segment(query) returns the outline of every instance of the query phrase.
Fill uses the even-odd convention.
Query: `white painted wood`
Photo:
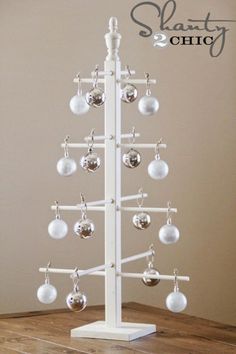
[[[114,138],[113,136],[103,136],[105,135],[98,136],[94,135],[94,138],[93,136],[94,141],[98,141],[103,140],[110,139],[110,140]],[[121,134],[121,139],[132,138],[133,136],[133,134],[131,133],[123,133],[125,134]],[[86,141],[92,141],[91,136],[88,136],[83,139]],[[140,133],[134,133],[135,137],[140,137]]]
[[[67,144],[68,148],[84,148],[88,149],[88,144],[86,143],[69,143]],[[103,149],[105,148],[105,144],[101,143],[99,143],[95,144],[97,143],[93,144],[93,147],[96,148],[103,148]],[[65,145],[63,142],[61,145],[62,149],[63,147],[64,149]]]
[[[39,270],[39,272],[46,273],[44,272],[48,271],[48,273],[61,274],[69,274],[69,275],[74,273],[75,267],[74,269],[70,269],[54,268],[48,268],[48,270],[44,267],[40,267]],[[93,272],[85,275],[103,276],[105,276],[105,271],[95,271]],[[78,272],[81,272],[85,270],[79,269],[78,268]]]
[[[135,323],[131,323],[123,322],[117,327],[108,327],[104,321],[98,321],[87,325],[72,329],[71,332],[71,337],[95,338],[102,339],[110,339],[115,340],[130,341],[152,333],[156,333],[156,325],[152,324]]]
[[[121,143],[119,146],[122,148],[141,148],[148,149],[152,148],[150,149],[155,149],[157,145],[157,143],[153,144],[155,143],[133,143],[133,144],[131,143],[127,144]],[[159,144],[158,147],[161,148],[165,148],[163,149],[167,148],[167,144]],[[68,145],[69,147],[69,144]]]
[[[93,84],[94,82],[95,81],[91,78],[81,78],[80,81],[81,83],[86,83]],[[105,82],[105,80],[103,79],[99,79],[96,81],[100,84],[104,84]],[[80,79],[77,78],[73,79],[73,81],[74,83],[78,83],[79,81],[79,80]]]
[[[140,194],[142,193],[134,195],[129,195],[121,197],[121,202],[133,200],[136,200],[138,198],[142,198],[140,197],[147,198],[148,196],[148,194],[146,193]]]
[[[68,211],[80,211],[81,209],[81,207],[77,205],[73,206],[64,205],[60,205],[59,208],[59,210]],[[87,209],[87,210],[92,211],[103,211],[103,212],[105,211],[105,207],[103,206],[89,206],[88,204]],[[56,206],[51,205],[51,210],[56,210]]]
[[[136,212],[141,211],[152,212],[163,213],[167,213],[167,211],[174,212],[172,213],[177,213],[177,209],[175,208],[169,208],[171,209],[166,208],[150,207],[120,207],[120,210],[123,211]]]
[[[121,79],[120,82],[122,84],[126,83],[139,84],[145,84],[146,86],[147,80],[145,79],[134,79],[128,78],[130,79]],[[156,84],[157,81],[154,79],[150,79],[149,82],[151,84]]]
[[[104,86],[106,98],[105,103],[105,136],[115,136],[114,140],[105,140],[105,199],[115,199],[115,204],[105,205],[105,264],[114,263],[114,268],[106,269],[105,286],[105,320],[107,328],[115,328],[120,326],[121,320],[121,278],[117,277],[116,273],[121,271],[121,217],[120,212],[116,208],[120,206],[121,190],[121,168],[120,164],[121,158],[121,150],[115,146],[121,142],[121,113],[120,90],[120,63],[118,55],[118,50],[121,37],[117,32],[117,20],[114,18],[110,18],[109,25],[110,32],[105,35],[105,38],[108,54],[104,63],[104,71],[113,71],[114,75],[105,77],[105,86]]]
[[[121,276],[121,277],[132,278],[148,278],[152,279],[169,280],[173,281],[175,280],[175,276],[171,275],[160,275],[162,274],[156,275],[146,275],[146,276],[142,273],[133,273],[121,272],[117,274]],[[181,276],[177,275],[178,281],[190,281],[190,278],[187,276]]]

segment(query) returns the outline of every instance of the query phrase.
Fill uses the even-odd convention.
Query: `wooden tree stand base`
[[[156,325],[152,324],[122,322],[120,327],[113,328],[106,325],[105,321],[97,321],[90,324],[75,328],[71,330],[71,337],[89,338],[106,339],[110,339],[126,341],[130,341],[147,335],[156,332]]]

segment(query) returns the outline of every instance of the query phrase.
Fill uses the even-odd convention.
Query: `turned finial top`
[[[118,21],[116,17],[111,17],[109,20],[109,28],[110,32],[116,32],[118,28]]]

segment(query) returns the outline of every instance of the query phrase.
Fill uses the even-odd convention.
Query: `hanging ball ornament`
[[[98,67],[97,65],[94,72],[93,83],[93,87],[90,91],[86,93],[85,98],[88,105],[94,107],[99,107],[104,104],[105,100],[105,94],[103,90],[99,87],[98,86]]]
[[[94,225],[93,221],[87,218],[83,218],[76,222],[74,226],[74,230],[75,234],[79,236],[84,239],[88,239],[92,237],[94,233],[95,229],[95,225]]]
[[[69,309],[75,312],[79,312],[83,310],[84,310],[87,305],[87,298],[85,294],[79,291],[78,281],[79,282],[78,274],[76,273],[74,278],[73,281],[74,284],[73,291],[67,295],[66,299],[66,303]],[[77,268],[76,271],[77,272]]]
[[[131,103],[135,101],[137,97],[138,93],[137,88],[133,85],[128,83],[122,88],[121,93],[121,100],[126,103]]]
[[[90,107],[87,103],[87,102],[84,95],[76,94],[78,95],[73,96],[70,100],[70,101],[69,105],[72,112],[73,113],[76,115],[82,115],[88,112]]]
[[[181,292],[177,290],[172,292],[167,296],[166,301],[166,305],[169,310],[176,313],[183,311],[186,308],[187,304],[187,299],[185,295]]]
[[[147,269],[143,272],[143,274],[145,277],[142,278],[142,282],[147,286],[152,287],[156,285],[160,282],[160,279],[154,279],[146,277],[147,276],[152,275],[159,275],[160,273],[154,268],[152,264],[149,263],[149,265]]]
[[[155,160],[151,161],[148,166],[148,173],[151,178],[158,180],[164,179],[168,174],[169,170],[169,168],[166,162],[165,161],[160,159],[160,155],[158,153],[155,157]]]
[[[122,160],[125,166],[132,169],[138,167],[141,162],[141,157],[140,153],[136,150],[132,148],[128,151],[128,152],[123,154]]]
[[[162,226],[159,231],[159,237],[160,241],[164,244],[170,244],[175,243],[179,240],[180,234],[178,228],[174,225],[167,221],[167,224]]]
[[[54,302],[56,300],[57,296],[57,292],[56,288],[52,285],[48,283],[45,283],[38,288],[37,293],[37,297],[40,302],[44,304],[50,304]]]
[[[151,223],[151,218],[149,214],[144,212],[141,212],[134,215],[132,220],[133,224],[137,229],[142,230],[147,229]]]
[[[71,176],[77,169],[77,165],[74,159],[73,159],[69,157],[68,145],[69,137],[68,134],[64,140],[64,157],[60,159],[57,163],[57,169],[58,173],[62,176]]]
[[[79,72],[76,77],[78,80],[78,90],[76,95],[71,98],[69,105],[72,112],[73,113],[77,115],[81,115],[87,113],[90,107],[89,106],[86,101],[85,97],[86,96],[82,95],[81,81],[80,74]]]
[[[48,232],[51,237],[55,239],[61,239],[65,237],[67,235],[68,231],[68,227],[65,221],[61,219],[60,213],[59,210],[59,205],[58,201],[55,201],[56,208],[55,213],[55,219],[50,222],[48,226]]]
[[[158,111],[159,107],[159,103],[157,99],[155,97],[151,96],[150,84],[149,75],[147,72],[145,75],[146,81],[147,79],[146,88],[146,92],[145,96],[141,97],[138,104],[138,108],[141,114],[148,116],[152,115]]]
[[[101,161],[97,154],[95,152],[94,153],[92,148],[91,147],[88,151],[88,153],[81,158],[80,161],[80,165],[85,171],[90,172],[94,172],[100,167],[101,163]]]
[[[138,108],[140,113],[146,116],[149,116],[154,114],[158,111],[159,107],[159,103],[157,99],[155,97],[146,95],[142,97],[141,98],[138,103]]]
[[[77,165],[74,159],[73,159],[68,156],[69,157],[64,157],[60,159],[57,163],[57,170],[60,175],[63,176],[67,177],[72,175],[72,174],[76,172],[77,168]]]
[[[68,231],[68,227],[65,221],[61,219],[57,218],[56,218],[49,223],[48,228],[48,232],[51,237],[55,239],[61,239],[65,237],[67,235]]]
[[[87,104],[93,107],[99,107],[103,105],[105,101],[105,95],[104,91],[100,88],[98,87],[94,87],[88,92],[87,92],[85,97],[86,99]]]

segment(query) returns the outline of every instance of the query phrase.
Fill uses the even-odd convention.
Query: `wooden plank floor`
[[[182,314],[173,314],[165,310],[134,303],[128,303],[123,306],[123,320],[132,322],[155,323],[158,327],[157,333],[148,336],[131,342],[110,341],[106,340],[78,339],[70,339],[70,329],[82,325],[98,320],[102,320],[104,315],[104,310],[103,306],[98,306],[90,307],[80,313],[74,313],[66,311],[43,314],[30,313],[27,317],[18,317],[18,316],[0,319],[0,354],[7,354],[25,353],[50,354],[58,354],[62,353],[67,354],[77,353],[85,354],[89,353],[126,354],[140,353],[145,354],[151,353],[170,354],[191,354],[202,353],[219,354],[236,353],[236,327],[229,326],[206,320]]]

